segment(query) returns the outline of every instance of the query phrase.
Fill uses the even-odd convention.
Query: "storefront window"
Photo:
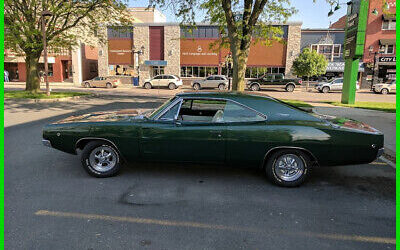
[[[153,66],[153,77],[159,75],[163,75],[164,73],[164,66]]]
[[[53,65],[52,63],[48,63],[48,76],[51,76],[49,77],[53,76]],[[43,72],[44,74],[44,63],[39,63],[38,70],[39,68],[39,72]]]
[[[186,67],[181,67],[181,77],[186,77]]]
[[[382,30],[396,30],[396,20],[383,20],[382,25]]]
[[[125,27],[108,27],[107,32],[108,38],[128,38],[132,39],[133,37],[133,27],[129,26]]]
[[[206,75],[205,71],[205,67],[199,67],[199,77],[205,77]]]
[[[334,50],[333,54],[334,52],[333,56],[336,57],[340,57],[340,55],[341,45],[334,45]]]

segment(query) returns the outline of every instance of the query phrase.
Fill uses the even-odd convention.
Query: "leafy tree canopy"
[[[302,51],[302,52],[295,60],[293,63],[293,68],[294,72],[297,76],[302,77],[307,76],[305,77],[317,76],[325,74],[328,63],[328,62],[324,55],[317,53],[317,51],[307,48]]]

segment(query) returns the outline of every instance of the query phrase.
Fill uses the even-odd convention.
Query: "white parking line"
[[[215,230],[238,231],[254,233],[270,234],[272,233],[261,229],[247,227],[227,226],[223,225],[181,221],[165,220],[131,217],[125,217],[105,215],[95,214],[90,214],[66,212],[42,210],[39,210],[34,214],[38,216],[48,216],[69,218],[86,219],[132,223],[141,224],[149,224],[162,226],[183,227],[207,229]],[[334,240],[349,241],[364,242],[396,245],[396,238],[375,237],[373,236],[352,235],[334,234],[330,234],[307,232],[291,232],[285,231],[283,232],[274,232],[277,234],[283,234],[295,236],[304,236],[313,238],[317,238]]]

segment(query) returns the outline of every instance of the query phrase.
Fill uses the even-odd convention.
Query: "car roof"
[[[285,104],[278,100],[269,96],[258,94],[247,94],[247,93],[231,91],[232,92],[183,92],[176,95],[177,97],[188,98],[218,98],[223,99],[232,100],[252,108],[257,111],[266,115],[270,121],[283,119],[288,120],[298,120],[319,121],[319,119],[306,113],[306,112],[298,110],[298,109],[287,104]],[[288,114],[290,117],[280,117],[280,114]]]
[[[224,75],[208,75],[210,76],[206,76],[209,77],[227,77]]]

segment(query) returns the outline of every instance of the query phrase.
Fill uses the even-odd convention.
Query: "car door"
[[[91,83],[91,86],[94,87],[99,87],[99,82],[101,79],[101,77],[95,77]]]
[[[151,81],[152,86],[160,86],[160,80],[162,79],[162,75],[157,75],[159,76],[155,76]]]
[[[243,166],[257,166],[264,157],[266,150],[268,147],[269,140],[268,136],[277,133],[272,130],[268,132],[266,116],[254,110],[235,102],[229,101],[227,102],[224,112],[224,117],[223,119],[227,127],[226,140],[226,148],[227,153],[226,160],[228,164],[240,164],[247,163]]]
[[[331,86],[331,90],[342,90],[343,86],[343,79],[339,78],[341,79],[337,79],[333,81]]]
[[[214,77],[212,76],[210,76],[206,78],[205,79],[202,85],[203,88],[214,88]]]
[[[162,77],[159,82],[159,86],[166,87],[164,86],[168,86],[170,80],[168,75],[162,75]]]
[[[203,162],[224,163],[226,148],[225,141],[226,127],[224,123],[214,121],[206,116],[201,116],[209,111],[196,109],[208,104],[204,99],[200,104],[192,99],[184,99],[180,98],[166,108],[154,120],[147,122],[142,125],[142,133],[140,146],[143,159],[148,160],[174,161],[193,162]],[[188,119],[181,119],[184,115]]]

